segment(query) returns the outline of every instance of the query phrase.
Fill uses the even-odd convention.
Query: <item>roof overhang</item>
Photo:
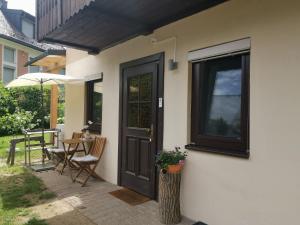
[[[62,5],[62,18],[68,18],[62,22],[54,29],[50,30],[40,39],[47,42],[58,43],[64,45],[86,50],[92,53],[96,54],[105,49],[109,48],[138,36],[150,34],[156,29],[219,4],[228,0],[158,0],[129,0],[131,1],[117,0],[104,1],[102,0],[93,0],[87,5],[72,14],[69,18],[64,15],[68,11],[64,9],[65,5]],[[50,21],[46,18],[38,18],[39,27],[45,27]]]

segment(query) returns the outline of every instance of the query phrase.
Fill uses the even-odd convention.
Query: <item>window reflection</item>
[[[103,86],[102,79],[98,79],[100,80],[96,80],[88,81],[86,84],[87,95],[86,96],[86,124],[89,121],[93,122],[92,123],[89,127],[88,129],[93,132],[97,133],[101,133],[102,121],[102,112],[103,92]]]
[[[223,62],[220,62],[216,65],[212,64],[208,66],[206,80],[207,86],[206,86],[204,95],[205,101],[205,106],[206,110],[204,114],[204,134],[220,136],[240,138],[241,132],[241,126],[240,122],[241,118],[241,79],[242,73],[240,60],[226,59],[222,59]]]
[[[92,121],[96,123],[100,123],[101,125],[102,119],[102,103],[103,93],[102,86],[102,82],[96,82],[94,83],[93,92],[93,100],[92,105],[93,103],[93,109],[92,114],[93,112]]]

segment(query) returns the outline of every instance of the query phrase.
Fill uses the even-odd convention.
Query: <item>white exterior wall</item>
[[[118,159],[119,93],[119,67],[121,63],[164,51],[166,55],[164,98],[164,148],[168,149],[177,146],[183,146],[189,142],[190,89],[189,85],[191,76],[187,59],[188,51],[247,37],[251,37],[250,114],[250,159],[248,160],[201,152],[190,151],[183,174],[181,198],[183,215],[192,219],[204,221],[210,225],[280,225],[284,224],[295,225],[300,224],[300,175],[300,141],[300,103],[300,2],[295,0],[284,1],[274,0],[233,0],[157,30],[151,35],[161,39],[177,36],[177,59],[180,65],[176,71],[168,71],[167,60],[173,56],[173,42],[154,45],[150,42],[150,36],[142,36],[107,50],[96,56],[89,56],[84,52],[69,49],[67,53],[67,75],[83,76],[103,72],[103,130],[102,135],[108,138],[106,150],[97,171],[109,182],[117,183]],[[66,135],[70,136],[72,131],[82,129],[84,122],[84,87],[79,85],[66,87]]]

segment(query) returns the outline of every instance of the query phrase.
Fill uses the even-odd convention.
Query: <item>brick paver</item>
[[[35,174],[41,178],[49,189],[57,194],[58,198],[62,199],[75,208],[81,213],[96,224],[101,225],[161,225],[158,218],[158,204],[154,201],[149,201],[140,205],[132,206],[110,195],[109,192],[122,188],[107,182],[90,179],[86,187],[82,187],[77,183],[73,183],[67,174],[61,175],[54,171],[49,171]],[[193,225],[192,221],[183,218],[183,221],[178,225]]]

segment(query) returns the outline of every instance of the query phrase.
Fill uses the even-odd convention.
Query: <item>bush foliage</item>
[[[41,102],[41,95],[39,87],[29,87],[9,89],[5,88],[1,81],[0,83],[0,135],[8,135],[20,133],[24,129],[30,129],[37,128],[41,127],[41,120],[42,110],[40,100]],[[45,108],[44,106],[45,123],[45,128],[49,127],[50,101],[50,89],[46,87],[44,90],[44,100]]]

